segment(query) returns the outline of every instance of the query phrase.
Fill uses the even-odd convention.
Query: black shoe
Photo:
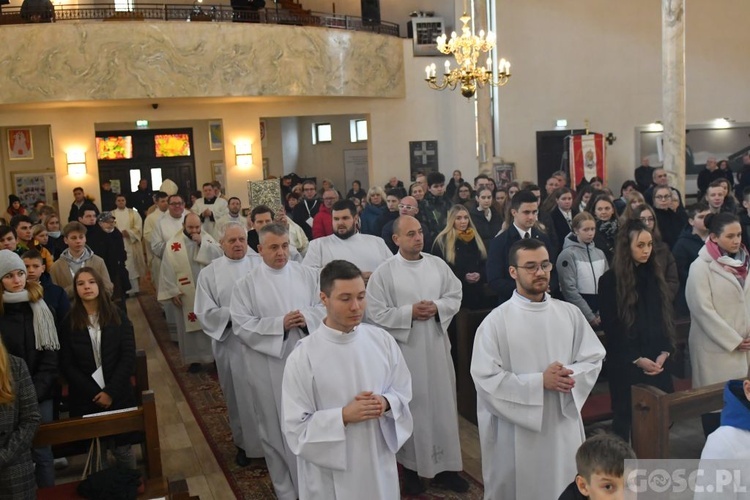
[[[416,472],[408,469],[404,468],[404,483],[403,494],[407,496],[415,496],[425,492],[426,488]]]
[[[191,363],[187,370],[188,372],[193,374],[201,372],[202,368],[201,364],[199,363]]]
[[[469,487],[469,483],[464,479],[455,471],[445,471],[436,475],[431,484],[439,487],[440,488],[449,490],[460,493],[468,491]]]
[[[251,459],[247,457],[245,452],[242,448],[237,448],[237,453],[235,459],[236,464],[240,467],[245,467],[251,464]]]

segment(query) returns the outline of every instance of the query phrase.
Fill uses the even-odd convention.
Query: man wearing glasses
[[[512,245],[516,242],[523,239],[536,239],[542,242],[548,249],[553,247],[548,236],[535,227],[538,216],[538,200],[535,194],[528,190],[519,191],[510,201],[511,209],[512,225],[498,235],[491,241],[488,252],[486,269],[488,284],[499,296],[499,303],[501,304],[511,299],[517,284],[509,272],[509,252]],[[548,281],[552,293],[558,290],[557,274],[553,273]],[[550,260],[555,261],[557,256],[553,253]]]
[[[653,184],[648,188],[644,194],[644,198],[648,204],[654,206],[654,192],[657,187],[669,187],[669,178],[665,169],[661,167],[653,168]],[[684,209],[681,193],[677,189],[672,187],[671,189],[677,193],[680,199],[679,208]]]
[[[393,255],[380,237],[362,234],[357,231],[357,225],[358,217],[356,207],[350,199],[337,201],[333,204],[331,214],[333,230],[333,234],[325,237],[311,240],[303,264],[310,267],[320,270],[333,260],[346,260],[357,266],[362,272],[363,278],[366,283],[372,273],[379,265]]]
[[[433,242],[431,237],[428,233],[426,225],[420,220],[419,213],[419,205],[417,200],[411,196],[406,196],[398,203],[399,216],[408,215],[418,219],[422,228],[424,239],[424,252],[431,253],[432,246]],[[385,224],[382,233],[382,238],[393,254],[398,253],[398,248],[393,239],[393,228],[395,219]]]
[[[339,198],[338,192],[332,188],[324,191],[322,198],[323,204],[313,219],[312,235],[314,239],[332,235],[334,231],[333,229],[331,211],[333,205]]]
[[[293,210],[292,217],[293,221],[299,225],[304,231],[309,241],[313,239],[313,232],[312,230],[315,216],[318,212],[320,208],[320,201],[316,196],[317,191],[315,181],[307,179],[303,183],[303,197]]]
[[[477,388],[477,413],[481,447],[485,498],[555,498],[576,473],[575,454],[585,437],[580,411],[596,381],[605,355],[604,348],[581,311],[573,305],[550,297],[547,292],[553,266],[544,243],[534,238],[517,240],[510,248],[508,271],[516,285],[510,300],[492,311],[477,329],[470,372]],[[545,470],[543,482],[527,465],[534,464],[534,471]]]

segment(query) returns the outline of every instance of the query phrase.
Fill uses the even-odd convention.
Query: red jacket
[[[312,231],[313,239],[324,237],[333,234],[332,213],[325,205],[321,205],[319,211],[314,217]]]

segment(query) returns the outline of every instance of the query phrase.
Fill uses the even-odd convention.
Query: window
[[[115,0],[114,5],[116,12],[129,12],[133,10],[133,0]]]
[[[133,158],[132,136],[112,136],[110,137],[96,137],[97,159],[102,160],[131,159]]]
[[[357,119],[355,120],[350,120],[350,138],[351,142],[364,142],[368,140],[367,125],[367,120],[361,119]]]
[[[137,191],[138,187],[141,177],[140,169],[129,169],[129,173],[131,188],[131,192]]]
[[[332,142],[332,127],[330,123],[314,123],[312,131],[312,144],[324,143],[328,143]]]

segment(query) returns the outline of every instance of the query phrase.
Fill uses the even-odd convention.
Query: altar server
[[[231,302],[230,309],[234,333],[238,335],[244,346],[245,376],[250,382],[258,419],[261,440],[267,464],[277,497],[281,500],[294,500],[298,498],[298,491],[296,458],[287,445],[281,430],[281,389],[284,366],[287,358],[298,341],[319,326],[324,314],[319,295],[317,271],[289,260],[289,240],[287,228],[272,222],[259,230],[259,251],[263,262],[237,283]]]
[[[224,255],[201,270],[197,280],[194,310],[204,331],[211,339],[212,351],[216,363],[219,380],[226,402],[233,441],[238,450],[235,461],[240,466],[250,465],[249,457],[259,458],[263,457],[253,399],[250,395],[250,384],[248,378],[241,376],[244,372],[244,361],[242,357],[242,346],[238,337],[232,334],[232,325],[229,307],[237,281],[248,274],[250,270],[260,263],[260,258],[248,256],[246,252],[247,243],[244,223],[229,221],[219,226],[219,238]],[[240,417],[240,409],[246,413],[245,426]]]
[[[404,466],[405,494],[416,495],[425,490],[419,477],[433,478],[436,485],[460,492],[468,490],[468,483],[456,473],[462,470],[457,411],[455,374],[451,357],[447,329],[453,317],[459,310],[462,296],[461,283],[443,260],[428,254],[421,253],[424,241],[420,222],[410,216],[400,216],[394,224],[394,239],[400,251],[377,268],[370,278],[367,288],[368,298],[367,315],[370,320],[393,335],[402,351],[412,376],[413,397],[410,406],[415,422],[413,437],[408,440],[397,455],[398,461]]]
[[[190,210],[199,216],[202,223],[203,230],[213,236],[216,229],[216,222],[228,213],[228,201],[220,197],[212,183],[204,183],[202,187],[203,197],[195,201]]]
[[[147,215],[144,221],[143,228],[143,238],[145,243],[147,262],[151,277],[152,284],[156,290],[158,286],[159,269],[161,262],[161,258],[155,255],[150,247],[153,240],[153,233],[161,218],[167,212],[168,206],[168,199],[169,195],[160,191],[154,194],[154,198],[155,202],[153,206],[157,207]]]
[[[203,333],[194,310],[195,296],[195,285],[199,272],[214,259],[222,255],[221,248],[215,240],[202,229],[200,220],[197,215],[191,213],[184,217],[183,229],[175,234],[167,241],[160,272],[158,300],[173,305],[177,327],[178,342],[183,363],[190,364],[189,371],[199,372],[201,363],[209,363],[213,361],[210,338]]]
[[[116,209],[111,212],[115,219],[116,226],[121,232],[127,256],[125,264],[127,269],[131,287],[127,294],[137,294],[139,291],[139,278],[145,274],[145,266],[143,253],[143,249],[141,241],[143,220],[136,210],[126,206],[126,197],[122,194],[118,194],[115,199]]]
[[[326,317],[320,327],[299,343],[287,360],[282,387],[283,430],[291,450],[296,454],[300,488],[300,499],[353,499],[365,492],[368,498],[396,500],[400,498],[396,453],[412,433],[413,422],[409,407],[411,396],[411,380],[408,368],[395,340],[384,329],[361,323],[365,307],[365,286],[361,271],[351,263],[336,259],[324,267],[320,276],[320,297],[326,309]]]
[[[366,283],[373,271],[381,264],[393,256],[383,240],[376,236],[361,234],[356,231],[358,217],[356,207],[353,202],[347,199],[335,202],[332,208],[332,219],[334,233],[328,236],[311,240],[303,264],[308,266],[320,269],[333,260],[340,259],[346,260],[356,265],[361,270]]]
[[[547,249],[540,240],[531,238],[517,241],[511,246],[509,254],[509,273],[516,283],[516,289],[510,299],[490,313],[477,330],[474,343],[471,373],[477,389],[478,424],[481,445],[485,499],[531,499],[556,498],[576,474],[575,453],[585,438],[580,411],[596,381],[602,366],[605,350],[583,314],[576,306],[552,298],[547,294],[552,266]]]

